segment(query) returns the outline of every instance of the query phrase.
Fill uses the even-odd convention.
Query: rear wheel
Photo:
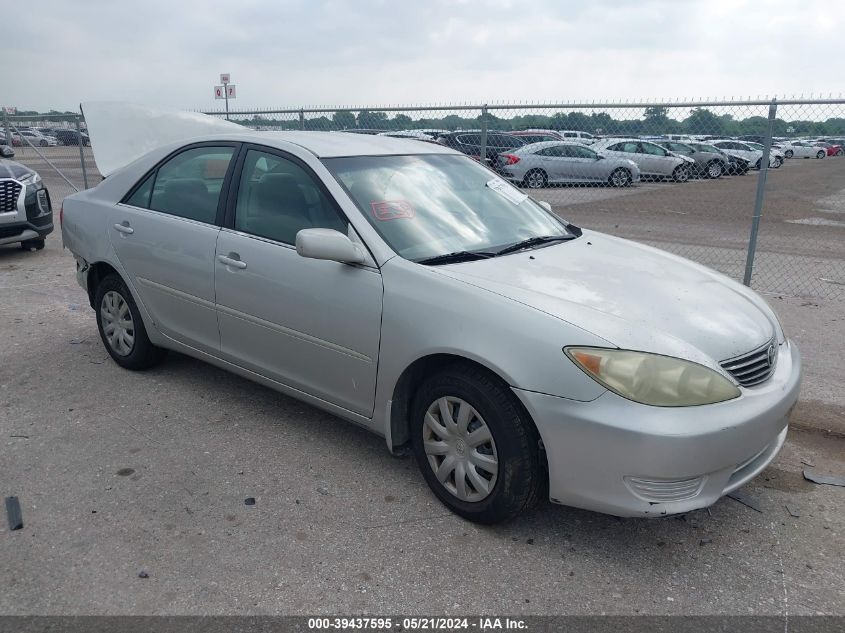
[[[523,180],[523,186],[533,189],[537,189],[546,187],[548,183],[548,176],[542,169],[531,169],[526,175]]]
[[[159,363],[166,354],[166,350],[155,346],[149,340],[137,306],[131,294],[122,279],[114,273],[105,277],[97,286],[94,304],[96,312],[96,319],[101,338],[109,354],[116,363],[125,368],[133,370],[147,369]]]
[[[682,183],[688,181],[690,177],[690,172],[689,168],[684,165],[679,165],[673,170],[672,174],[672,178],[675,182]]]
[[[618,167],[612,172],[609,178],[610,184],[615,187],[624,187],[629,186],[632,182],[632,176],[629,170],[622,167]]]
[[[721,177],[723,173],[723,166],[720,160],[713,160],[707,165],[706,172],[708,178],[715,179]]]
[[[818,159],[822,159],[825,158],[826,154],[826,152],[824,151],[818,151],[816,155],[817,160]]]
[[[428,485],[441,502],[458,515],[475,522],[490,524],[510,518],[536,505],[547,489],[537,430],[508,387],[483,369],[472,367],[455,367],[435,375],[424,382],[415,396],[412,407],[412,439],[415,457]]]

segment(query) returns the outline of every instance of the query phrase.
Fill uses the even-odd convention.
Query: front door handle
[[[230,267],[238,269],[247,269],[247,264],[243,261],[238,258],[237,254],[233,253],[230,253],[229,256],[223,255],[217,255],[218,261]]]
[[[130,227],[128,222],[124,221],[123,223],[114,224],[114,229],[123,234],[129,235],[134,233],[134,229]]]

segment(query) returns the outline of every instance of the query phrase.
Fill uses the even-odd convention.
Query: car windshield
[[[349,194],[367,219],[394,251],[406,259],[421,260],[457,252],[493,252],[530,238],[551,236],[574,237],[563,221],[547,211],[516,188],[467,156],[433,155],[367,156],[324,159],[324,163]]]

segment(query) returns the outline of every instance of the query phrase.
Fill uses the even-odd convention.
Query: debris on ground
[[[712,543],[712,539],[700,539],[699,544],[699,546],[703,546]]]
[[[142,579],[146,579],[149,578],[149,573],[143,570],[138,573],[138,577]]]
[[[812,459],[813,458],[806,457],[801,459],[801,463],[808,466],[813,467],[816,465]]]
[[[785,507],[791,516],[797,518],[801,516],[801,515],[800,511],[798,507],[791,504],[785,504]]]
[[[16,496],[10,496],[5,499],[5,503],[9,527],[10,531],[15,531],[23,528],[22,514],[19,501]]]
[[[762,514],[763,512],[756,498],[738,491],[733,491],[726,496]]]
[[[325,486],[320,486],[317,488],[317,492],[323,495],[329,495],[329,489]]]
[[[253,497],[248,497],[244,500],[244,504],[247,506],[254,506],[256,502],[255,498]]]
[[[802,470],[804,478],[815,483],[829,485],[840,486],[845,487],[845,476],[837,475],[829,473],[822,473],[813,468],[806,468]]]

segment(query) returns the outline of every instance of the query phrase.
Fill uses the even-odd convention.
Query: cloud
[[[415,104],[509,101],[517,102],[751,96],[826,93],[837,89],[845,72],[840,39],[845,20],[832,3],[821,0],[752,2],[740,0],[675,2],[664,0],[572,2],[557,0],[471,2],[467,1],[303,0],[217,2],[146,0],[142,2],[31,0],[26,11],[18,13],[3,42],[3,102],[24,109],[74,109],[81,100],[115,99],[186,108],[208,109],[221,105],[211,97],[219,72],[230,72],[238,88],[238,108],[314,105]]]

